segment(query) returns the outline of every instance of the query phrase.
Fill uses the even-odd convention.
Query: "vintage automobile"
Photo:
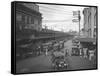
[[[60,51],[60,47],[59,43],[57,43],[53,45],[53,50],[56,51]]]
[[[64,48],[64,41],[59,41],[60,47],[60,49]]]
[[[60,52],[56,51],[53,53],[52,60],[52,64],[54,69],[57,70],[63,70],[67,69],[68,63],[66,61],[65,57],[65,53],[64,52]]]
[[[75,46],[79,47],[79,41],[76,39],[74,39],[72,40],[73,46]]]
[[[73,39],[72,42],[73,43],[77,43],[80,42],[76,39]]]
[[[80,52],[78,47],[73,47],[72,50],[72,56],[79,56]]]
[[[66,70],[68,66],[68,64],[65,60],[63,56],[60,56],[55,58],[53,66],[56,71],[62,70]]]

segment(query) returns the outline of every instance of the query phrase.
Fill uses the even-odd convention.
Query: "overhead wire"
[[[43,14],[44,15],[54,15],[52,14],[57,15],[55,14],[60,15],[62,15],[62,17],[68,16],[72,15],[73,17],[73,11],[64,9],[62,10],[61,8],[59,9],[45,6],[41,6],[40,4],[39,8],[40,6],[40,10]],[[67,19],[65,20],[43,20],[44,23],[63,23],[68,22],[73,20],[71,19]]]
[[[50,10],[54,10],[59,11],[59,9],[52,8],[45,6],[40,6],[40,8],[45,8]],[[61,11],[66,12],[72,11],[73,10],[65,11],[66,9],[62,8],[64,9]],[[66,7],[67,7],[67,6],[66,5]],[[69,9],[67,9],[67,10],[68,10]]]
[[[71,13],[65,13],[57,11],[56,11],[44,10],[45,9],[41,10],[41,12],[47,14],[47,13],[52,14],[63,14],[70,15],[74,15]]]
[[[67,11],[65,13],[64,9],[62,10],[52,8],[44,6],[40,6],[40,11],[43,12],[53,13],[60,14],[65,14],[69,15],[67,14],[72,15],[72,10],[71,12]],[[59,13],[59,11],[60,11],[60,12]]]
[[[61,22],[70,21],[72,19],[67,19],[69,20],[42,20],[45,22]]]

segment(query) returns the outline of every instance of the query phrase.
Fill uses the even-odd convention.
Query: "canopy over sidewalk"
[[[76,38],[76,40],[79,40],[81,42],[96,42],[96,39],[94,38]]]

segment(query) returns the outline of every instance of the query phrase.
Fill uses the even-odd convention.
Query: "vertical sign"
[[[81,21],[80,11],[79,10],[77,11],[73,11],[73,15],[74,19],[71,21],[75,22],[79,22],[79,37],[80,35],[80,19]]]

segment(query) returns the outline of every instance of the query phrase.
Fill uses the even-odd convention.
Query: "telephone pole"
[[[79,38],[80,36],[80,22],[81,16],[80,15],[80,11],[78,11],[78,15],[79,23]]]
[[[80,14],[80,10],[76,11],[73,11],[73,13],[74,19],[71,21],[76,22],[78,22],[79,24],[78,23],[79,29],[79,36],[80,38],[80,22],[81,18]]]

